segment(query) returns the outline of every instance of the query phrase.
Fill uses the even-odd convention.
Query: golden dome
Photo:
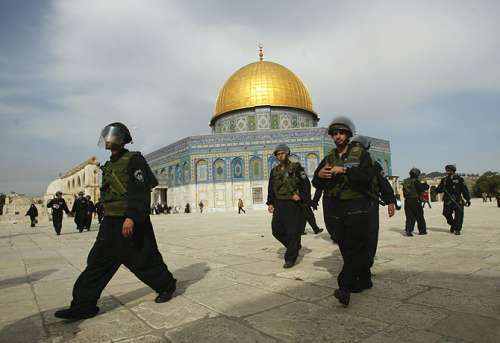
[[[267,61],[260,61],[246,65],[241,68],[232,75],[225,83],[219,93],[216,102],[215,113],[212,119],[212,124],[216,117],[228,112],[239,109],[252,108],[258,106],[280,106],[306,110],[312,113],[316,116],[312,108],[312,102],[311,97],[306,87],[300,79],[290,70],[279,64]]]

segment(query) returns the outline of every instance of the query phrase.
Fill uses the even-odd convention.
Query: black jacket
[[[293,170],[296,172],[294,176],[298,179],[297,185],[300,198],[303,203],[310,205],[311,203],[311,185],[309,180],[305,172],[303,167],[299,163],[299,166]],[[274,191],[272,173],[271,173],[269,178],[268,189],[268,195],[266,205],[274,205],[276,198]]]

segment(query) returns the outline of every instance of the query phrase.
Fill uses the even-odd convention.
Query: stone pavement
[[[79,272],[84,268],[87,254],[95,238],[97,226],[91,232],[77,233],[70,218],[64,218],[63,235],[57,237],[46,222],[33,230],[25,223],[0,222],[0,342],[276,342],[500,342],[500,209],[493,203],[474,202],[466,211],[463,236],[451,235],[441,214],[441,204],[434,203],[432,210],[425,209],[429,235],[409,238],[403,236],[404,214],[400,210],[392,220],[387,219],[385,208],[381,208],[381,234],[374,274],[374,288],[359,294],[353,294],[349,308],[342,308],[332,296],[341,262],[338,248],[328,241],[327,234],[315,236],[310,233],[303,238],[300,263],[287,271],[282,268],[283,249],[270,233],[270,215],[263,211],[252,211],[240,216],[235,213],[184,214],[153,217],[158,242],[165,260],[179,282],[177,296],[167,304],[154,304],[155,294],[122,267],[105,291],[100,301],[101,315],[85,321],[65,322],[53,317],[54,311],[70,303],[72,286]]]

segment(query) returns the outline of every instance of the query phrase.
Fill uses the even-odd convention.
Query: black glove
[[[471,205],[471,201],[469,200],[467,200],[465,205],[468,207]]]

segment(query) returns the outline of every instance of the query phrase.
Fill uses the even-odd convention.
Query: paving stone
[[[367,295],[369,291],[359,294],[351,294],[351,302],[348,308],[345,309],[345,313],[354,316],[360,316],[377,320],[396,325],[412,327],[418,329],[426,329],[432,326],[438,320],[445,318],[447,315],[447,311],[421,305],[411,304],[396,300],[374,297]],[[335,297],[330,297],[316,303],[323,306],[330,307],[337,307],[340,305]]]
[[[173,343],[189,343],[193,342],[216,343],[232,343],[236,342],[241,343],[272,343],[277,341],[237,321],[222,317],[217,318],[200,320],[167,332],[166,335]]]
[[[409,299],[408,301],[417,304],[425,304],[437,307],[445,308],[454,311],[476,314],[500,319],[500,296],[490,297],[482,297],[469,295],[468,293],[445,289],[432,289]]]
[[[294,299],[285,296],[244,285],[239,284],[232,287],[222,289],[214,291],[185,295],[189,298],[203,305],[220,313],[230,316],[240,317],[266,310],[286,303],[294,301]]]
[[[500,335],[500,320],[471,314],[459,313],[454,313],[448,317],[438,322],[429,330],[447,336],[468,341],[486,343],[498,343]],[[443,342],[456,342],[450,338],[448,341],[444,340]]]
[[[280,339],[287,342],[355,342],[368,337],[376,333],[385,328],[387,324],[374,320],[352,316],[347,314],[337,307],[331,307],[329,308],[303,302],[295,302],[275,309],[251,316],[245,319],[251,326],[269,335]]]
[[[157,329],[164,328],[169,329],[204,318],[209,318],[217,316],[217,313],[182,296],[178,296],[166,303],[159,304],[152,302],[143,302],[132,308],[132,311],[152,327]]]
[[[402,326],[392,325],[383,330],[368,338],[361,343],[399,343],[403,342],[408,343],[428,343],[439,342],[443,336],[430,332]]]

